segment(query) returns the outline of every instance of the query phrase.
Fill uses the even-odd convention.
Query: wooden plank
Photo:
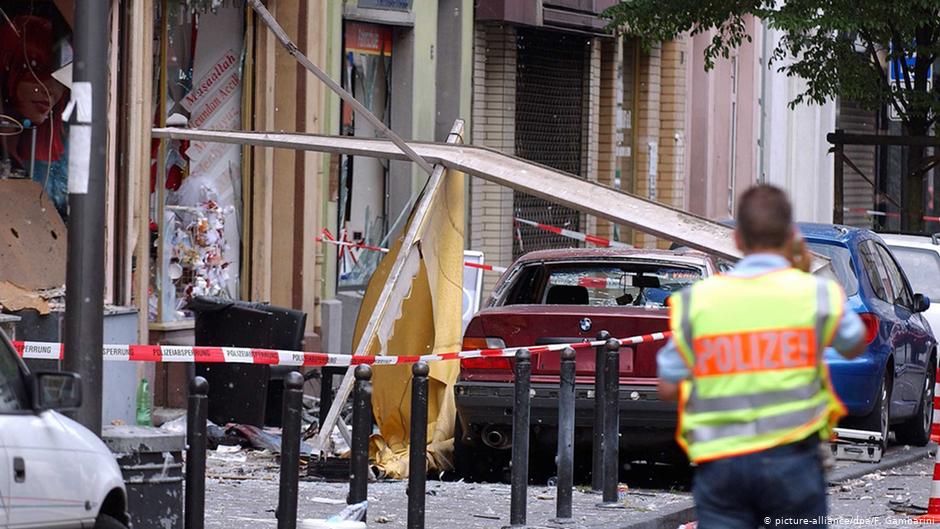
[[[251,263],[251,300],[271,300],[272,254],[272,224],[274,168],[274,148],[253,146],[252,204],[250,225],[246,223],[246,233],[252,234]],[[270,130],[274,129],[276,45],[274,37],[270,32],[261,32],[256,39],[257,47],[254,77],[256,81],[254,87],[254,126]]]
[[[273,154],[274,168],[273,190],[271,216],[272,225],[271,276],[276,279],[271,284],[271,303],[292,308],[293,278],[293,257],[294,253],[293,227],[295,220],[302,223],[302,219],[295,219],[294,203],[295,191],[295,156],[303,154],[285,149],[276,149]],[[275,71],[273,109],[275,130],[296,131],[297,96],[296,91],[297,62],[282,50],[275,48],[273,67]],[[298,30],[297,21],[299,0],[280,0],[273,5],[279,18],[284,21],[284,30],[291,35],[296,35]]]

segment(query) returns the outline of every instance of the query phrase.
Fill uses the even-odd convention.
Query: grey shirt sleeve
[[[657,358],[658,376],[662,379],[671,382],[677,382],[690,378],[690,372],[685,362],[671,337],[666,344],[658,351]]]

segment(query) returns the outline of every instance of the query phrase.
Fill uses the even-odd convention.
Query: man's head
[[[736,216],[735,239],[739,249],[746,254],[765,252],[782,253],[788,256],[794,233],[792,221],[792,209],[786,194],[779,188],[768,185],[757,185],[746,190],[740,197],[738,201]]]

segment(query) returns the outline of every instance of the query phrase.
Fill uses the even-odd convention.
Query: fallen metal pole
[[[736,260],[742,256],[735,246],[731,228],[717,222],[609,187],[581,179],[576,176],[499,152],[485,147],[422,142],[408,142],[425,160],[504,186],[622,225],[714,255]],[[183,139],[335,153],[395,160],[408,160],[393,143],[386,140],[356,137],[287,133],[194,130],[170,128],[153,128],[152,133],[155,138]],[[829,264],[827,258],[814,254],[813,270]]]
[[[197,376],[190,383],[188,400],[186,437],[187,441],[187,449],[185,469],[185,496],[184,529],[204,529],[205,487],[207,436],[208,393],[209,385],[205,378]]]
[[[618,501],[619,463],[619,354],[620,342],[615,339],[609,339],[606,345],[606,354],[604,366],[604,389],[605,397],[603,455],[604,470],[603,474],[602,501],[601,506],[608,507],[615,507],[620,506]]]
[[[516,353],[514,371],[514,396],[511,459],[511,490],[510,527],[520,527],[526,525],[529,442],[530,400],[531,355],[528,349],[521,349]]]
[[[298,372],[293,371],[288,373],[284,380],[280,473],[278,505],[276,512],[278,529],[295,529],[297,525],[298,498],[301,431],[301,421],[304,377]]]
[[[360,365],[355,368],[355,386],[353,394],[353,414],[352,439],[350,463],[351,476],[349,494],[346,502],[351,505],[366,501],[369,477],[369,460],[368,447],[369,439],[372,429],[372,389],[371,385],[372,369],[367,365]]]
[[[292,56],[303,66],[323,82],[346,103],[353,107],[354,111],[365,118],[373,126],[394,143],[410,160],[414,162],[429,175],[433,172],[432,166],[422,158],[399,136],[392,131],[379,119],[362,104],[311,61],[306,56],[290,39],[271,13],[264,6],[260,0],[247,0],[249,4]]]
[[[576,364],[576,351],[570,347],[561,351],[558,410],[557,480],[556,503],[556,521],[563,521],[570,520],[572,516],[572,499],[574,462],[575,390]]]
[[[429,365],[424,362],[417,362],[412,368],[413,377],[412,382],[409,460],[409,472],[407,490],[408,500],[407,529],[425,529],[425,504],[427,469],[427,430],[428,408],[428,385]]]
[[[599,493],[602,489],[603,479],[603,451],[604,399],[605,392],[604,375],[604,369],[606,354],[606,344],[595,347],[595,372],[594,395],[593,423],[592,432],[593,436],[592,451],[592,490]],[[605,341],[611,338],[610,332],[603,330],[596,335],[597,341]]]

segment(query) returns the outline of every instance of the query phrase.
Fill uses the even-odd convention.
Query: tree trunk
[[[920,233],[924,231],[925,197],[926,182],[924,171],[920,168],[925,157],[926,148],[922,146],[908,146],[907,151],[906,161],[902,178],[902,230],[907,232]],[[913,118],[904,124],[905,133],[910,136],[917,137],[927,136],[928,129],[925,119]]]

